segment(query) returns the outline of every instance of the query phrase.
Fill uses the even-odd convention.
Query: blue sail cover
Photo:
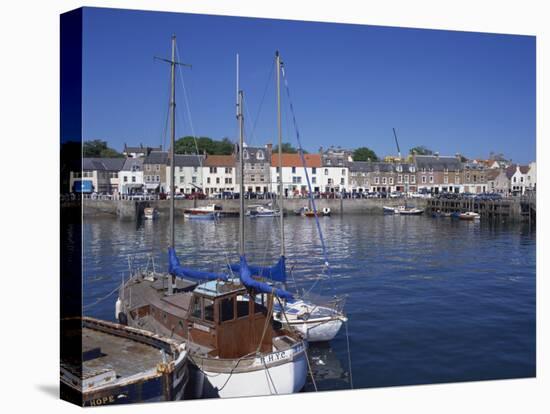
[[[265,267],[252,265],[248,265],[250,271],[252,275],[267,278],[279,282],[286,282],[287,277],[286,270],[286,265],[285,256],[281,256],[275,265],[269,267]],[[233,264],[229,266],[231,270],[236,272],[240,272],[240,264]]]
[[[251,269],[248,265],[245,256],[241,256],[240,259],[239,271],[241,282],[248,288],[254,289],[254,291],[261,293],[274,294],[281,298],[289,300],[294,298],[291,293],[281,289],[273,287],[266,283],[258,281],[252,278],[252,274]]]
[[[176,254],[174,248],[170,247],[168,251],[169,257],[169,274],[182,277],[188,277],[196,279],[205,280],[227,280],[228,278],[226,274],[208,272],[196,270],[188,268],[182,267]]]

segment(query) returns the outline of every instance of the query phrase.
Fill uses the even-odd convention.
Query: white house
[[[213,194],[226,191],[229,192],[233,192],[238,191],[238,185],[236,177],[236,160],[234,155],[207,155],[202,168],[203,174],[203,192],[206,194]]]
[[[526,189],[531,190],[536,190],[536,175],[537,177],[536,170],[536,162],[534,161],[529,164],[529,168],[526,175]]]
[[[510,180],[510,189],[513,195],[521,195],[525,193],[525,189],[528,187],[527,178],[527,174],[529,170],[529,166],[522,166],[518,164],[510,165],[506,170],[506,174]]]
[[[203,172],[204,156],[200,155],[189,155],[175,154],[175,168],[174,172],[175,178],[175,192],[179,193],[190,194],[197,192],[203,192]],[[169,159],[166,167],[167,187],[167,192],[171,191],[171,169],[170,162]]]
[[[308,193],[308,186],[303,163],[299,154],[282,154],[282,170],[283,192],[287,197],[296,197],[300,195],[304,195]],[[304,154],[307,172],[313,192],[320,192],[323,188],[324,173],[321,167],[321,158],[320,154]],[[278,153],[273,153],[271,159],[271,188],[273,192],[278,192],[279,168],[279,157]]]
[[[119,174],[118,191],[122,194],[129,194],[143,191],[144,184],[143,165],[143,158],[127,158]]]

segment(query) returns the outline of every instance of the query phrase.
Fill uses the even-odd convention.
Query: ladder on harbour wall
[[[505,221],[527,221],[534,222],[536,219],[536,200],[533,196],[526,199],[523,198],[519,199],[485,200],[463,199],[432,199],[428,201],[428,211],[433,214],[439,211],[446,213],[464,213],[470,211],[480,214],[483,219],[496,222]]]

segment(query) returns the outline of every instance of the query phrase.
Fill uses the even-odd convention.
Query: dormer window
[[[246,149],[243,151],[243,155],[244,159],[249,159],[249,155],[247,150]]]
[[[409,165],[409,171],[413,173],[415,172],[415,166],[411,165],[410,167]]]
[[[401,165],[397,165],[396,167],[396,171],[398,172],[402,172],[402,167]]]
[[[258,150],[256,156],[258,160],[262,160],[265,159],[264,152],[262,150]]]

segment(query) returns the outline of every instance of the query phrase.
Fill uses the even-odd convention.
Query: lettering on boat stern
[[[286,351],[279,351],[281,352],[277,352],[267,355],[269,356],[261,357],[262,364],[263,363],[269,363],[278,361],[286,359],[290,357],[290,353],[288,355]]]
[[[96,398],[89,400],[90,406],[97,406],[109,404],[115,402],[115,397],[112,395],[108,395],[110,396],[105,396],[100,398]]]

